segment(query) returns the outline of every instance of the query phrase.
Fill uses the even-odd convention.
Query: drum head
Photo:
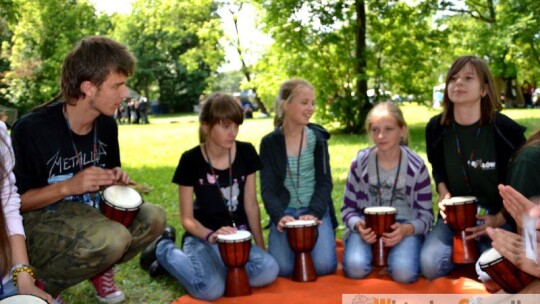
[[[216,239],[220,242],[231,243],[242,242],[251,239],[251,234],[249,231],[243,230],[238,230],[236,233],[232,234],[222,235],[218,235]]]
[[[445,205],[457,205],[468,204],[473,203],[477,201],[477,198],[473,196],[457,196],[446,199],[445,199],[441,202]]]
[[[318,225],[317,224],[315,220],[294,220],[296,221],[287,222],[285,225],[285,227],[289,228],[294,227],[305,227]]]
[[[0,301],[1,304],[47,304],[47,301],[44,300],[38,297],[31,295],[15,295],[8,297],[1,300]]]
[[[498,262],[502,259],[502,255],[494,248],[490,248],[483,253],[478,260],[480,267],[486,267]]]
[[[118,185],[114,185],[105,189],[103,193],[103,198],[109,203],[117,207],[128,209],[137,208],[142,204],[142,197],[137,191],[132,188],[127,186]]]
[[[368,207],[364,209],[364,214],[392,214],[397,213],[397,209],[395,207],[385,206],[374,206],[372,207]]]

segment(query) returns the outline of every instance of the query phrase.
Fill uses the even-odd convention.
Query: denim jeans
[[[394,281],[406,284],[412,283],[417,281],[420,275],[420,251],[424,237],[423,235],[412,235],[404,238],[397,244],[390,249],[387,260],[388,273]],[[343,258],[343,269],[346,276],[355,279],[363,278],[371,272],[373,258],[372,249],[372,245],[365,242],[357,232],[351,232],[345,240],[345,246]]]
[[[223,296],[225,289],[227,267],[226,267],[221,258],[217,244],[211,244],[196,237],[192,236],[186,236],[182,251],[172,241],[165,239],[159,242],[156,249],[156,256],[158,261],[167,271],[171,275],[185,288],[190,295],[196,298],[207,301],[215,300]],[[245,266],[250,286],[255,287],[259,287],[267,285],[271,283],[276,279],[278,272],[278,266],[275,260],[265,251],[253,243],[251,246],[249,260]]]
[[[337,268],[337,264],[336,243],[335,236],[328,210],[322,218],[322,224],[318,226],[318,239],[311,253],[315,269],[318,275],[327,275],[335,272]],[[295,253],[291,250],[287,240],[287,235],[286,231],[282,232],[278,231],[274,222],[270,227],[268,251],[276,260],[279,266],[279,276],[288,277],[293,274],[294,267]],[[287,208],[285,213],[296,218],[307,213],[307,209],[303,208],[299,209]]]
[[[18,290],[17,289],[13,284],[13,280],[11,278],[10,280],[4,283],[3,284],[3,294],[0,294],[0,299],[3,299],[9,296],[15,295],[18,294]],[[0,278],[1,281],[3,279],[1,278]]]
[[[422,249],[420,258],[422,274],[429,279],[435,279],[447,275],[454,269],[455,265],[452,261],[453,243],[453,232],[443,220],[439,218],[436,224],[427,237]],[[491,248],[491,239],[487,236],[482,236],[475,243],[480,254],[485,251]],[[475,267],[480,280],[484,282],[491,279],[488,274],[481,270],[477,260]],[[507,230],[511,230],[511,228],[508,224],[504,224],[501,228]]]

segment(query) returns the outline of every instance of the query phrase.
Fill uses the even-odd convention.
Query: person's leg
[[[317,227],[318,231],[318,239],[311,253],[316,271],[318,275],[327,275],[335,272],[337,268],[337,262],[336,243],[335,236],[330,217],[328,212],[322,217],[322,224]]]
[[[132,237],[132,242],[122,259],[121,262],[126,262],[130,260],[163,233],[166,219],[166,215],[164,210],[162,207],[149,203],[144,203],[128,229]]]
[[[98,209],[82,204],[70,202],[61,202],[54,211],[36,211],[23,214],[29,256],[31,265],[37,270],[37,275],[45,284],[45,290],[54,296],[58,295],[61,291],[82,281],[91,278],[107,269],[120,260],[130,245],[132,240],[131,233],[121,224],[107,219]]]
[[[395,281],[399,283],[409,284],[417,281],[420,275],[420,253],[424,236],[422,235],[412,235],[404,238],[389,251],[388,260],[388,273],[392,278]]]
[[[165,239],[159,242],[156,249],[156,256],[159,264],[183,286],[191,296],[207,301],[211,301],[219,298],[224,294],[225,288],[226,268],[217,252],[217,245],[212,245],[193,236],[189,236],[185,238],[183,250],[180,250],[172,241]]]
[[[372,245],[363,241],[358,233],[354,232],[348,235],[345,239],[344,245],[343,262],[342,260],[344,274],[348,277],[354,279],[360,279],[365,277],[371,272],[373,256],[372,251]]]
[[[252,244],[250,251],[250,255],[249,260],[245,267],[251,287],[259,287],[267,285],[273,282],[276,278],[279,272],[279,267],[276,261],[270,254],[263,250],[255,244]]]
[[[0,294],[0,299],[3,299],[9,296],[16,295],[18,292],[17,288],[13,285],[13,280],[11,279],[3,284],[3,292],[4,293]],[[1,277],[0,280],[2,279]]]
[[[279,276],[285,277],[289,277],[293,274],[294,264],[294,260],[295,256],[288,243],[286,231],[280,232],[277,229],[276,225],[272,223],[270,227],[268,246],[268,251],[278,264],[279,268]]]
[[[446,275],[452,271],[454,267],[454,263],[452,261],[453,239],[453,231],[446,225],[442,219],[438,219],[436,224],[426,238],[421,250],[420,257],[420,265],[422,273],[427,279],[435,279]]]

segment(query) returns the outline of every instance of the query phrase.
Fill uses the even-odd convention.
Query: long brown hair
[[[486,63],[481,59],[475,56],[463,56],[456,59],[448,71],[446,78],[446,84],[443,99],[443,111],[441,121],[441,125],[449,126],[455,121],[454,114],[454,103],[449,99],[448,90],[448,85],[453,76],[459,72],[464,67],[469,63],[476,73],[481,83],[481,88],[487,93],[480,100],[481,110],[480,125],[488,124],[493,122],[495,117],[495,112],[502,110],[502,105],[491,73]]]
[[[6,222],[4,211],[4,203],[0,196],[0,206],[1,204],[0,213],[0,273],[2,278],[9,272],[11,265],[11,248],[7,231],[7,227]],[[8,170],[6,169],[6,165],[4,155],[1,155],[0,164],[0,194],[2,191],[3,181],[8,178]],[[0,136],[0,145],[7,146],[7,144],[2,136]],[[4,149],[8,152],[5,153],[11,153],[9,149]]]

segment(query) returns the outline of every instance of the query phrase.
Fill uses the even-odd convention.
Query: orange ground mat
[[[253,295],[230,298],[223,297],[213,303],[250,303],[263,304],[278,303],[282,304],[297,303],[341,303],[343,294],[488,294],[483,284],[472,279],[474,272],[473,267],[468,267],[458,272],[454,272],[451,276],[430,281],[423,278],[413,284],[402,284],[394,282],[384,272],[385,268],[377,268],[366,278],[359,280],[354,280],[344,277],[342,270],[338,270],[335,275],[321,276],[314,282],[301,283],[284,278],[278,278],[275,282],[268,286],[260,288],[253,288]],[[193,298],[188,295],[184,295],[173,302],[173,304],[183,304],[208,303]],[[342,244],[338,240],[338,258],[341,259],[343,249]]]

